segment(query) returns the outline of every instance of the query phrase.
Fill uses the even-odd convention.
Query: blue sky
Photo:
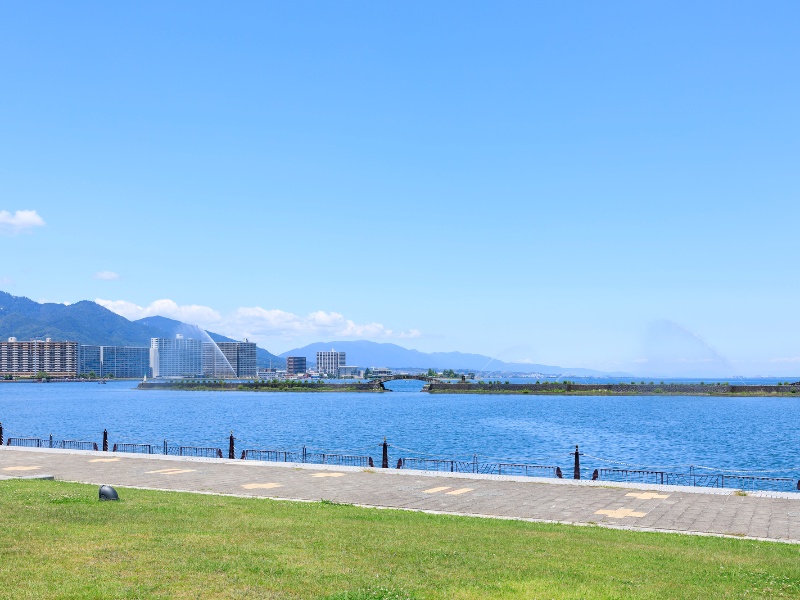
[[[0,253],[0,289],[39,300],[66,302],[95,298],[130,318],[156,313],[192,321],[279,352],[313,341],[368,338],[425,350],[463,350],[516,360],[652,374],[800,374],[800,332],[797,224],[800,216],[800,48],[798,3],[575,3],[568,6],[529,2],[281,3],[38,3],[5,4],[0,15]]]

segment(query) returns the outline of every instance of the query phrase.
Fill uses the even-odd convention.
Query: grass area
[[[387,510],[367,509],[328,503],[300,503],[118,488],[120,502],[98,502],[96,486],[49,481],[9,480],[0,483],[0,595],[17,598],[324,598],[330,600],[430,598],[467,599],[504,598],[656,598],[800,597],[800,546],[742,540],[662,534],[436,515]]]

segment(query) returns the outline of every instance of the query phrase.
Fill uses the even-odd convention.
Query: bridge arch
[[[374,378],[370,382],[376,389],[385,390],[384,384],[390,381],[397,380],[416,380],[421,381],[427,384],[438,381],[438,379],[434,377],[430,377],[426,375],[402,374],[392,374],[394,375]]]

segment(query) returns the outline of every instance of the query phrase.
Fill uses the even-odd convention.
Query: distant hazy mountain
[[[24,340],[52,338],[56,340],[68,340],[90,345],[149,346],[152,337],[173,337],[177,332],[196,339],[202,339],[199,327],[162,317],[150,317],[136,321],[131,321],[91,301],[83,301],[70,305],[51,303],[38,303],[27,298],[14,296],[0,291],[0,339],[5,340],[11,336]],[[269,366],[271,360],[274,367],[285,367],[285,360],[258,347],[257,352],[257,365]],[[208,332],[213,341],[237,341],[212,332]]]
[[[305,356],[308,362],[316,363],[316,352],[334,350],[346,352],[347,364],[362,367],[381,367],[419,369],[433,368],[438,369],[465,369],[477,372],[511,372],[551,374],[581,376],[597,376],[606,374],[591,369],[569,368],[536,364],[501,362],[484,355],[455,352],[440,352],[428,353],[407,349],[392,343],[381,343],[362,340],[358,341],[343,341],[315,343],[280,354],[284,358],[288,356]]]

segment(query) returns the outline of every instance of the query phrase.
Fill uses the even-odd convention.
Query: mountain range
[[[54,303],[38,303],[27,298],[0,292],[0,339],[15,337],[22,340],[53,338],[59,340],[70,340],[89,345],[148,346],[152,337],[173,337],[177,334],[203,340],[205,332],[213,340],[219,342],[232,342],[236,340],[217,333],[203,330],[197,326],[160,316],[153,316],[131,321],[91,301],[82,301],[69,305]],[[287,356],[305,356],[309,365],[316,363],[316,352],[334,349],[347,353],[347,364],[363,367],[387,367],[399,369],[461,369],[484,373],[499,372],[554,374],[577,376],[600,376],[609,374],[587,369],[524,363],[506,363],[484,355],[455,352],[440,352],[426,353],[392,344],[360,340],[350,341],[319,342],[289,351],[277,356],[262,348],[257,349],[257,366],[284,368]]]
[[[0,339],[4,340],[12,336],[22,340],[53,338],[57,340],[68,340],[90,345],[149,346],[152,337],[173,337],[178,333],[197,339],[204,339],[203,330],[196,326],[160,316],[147,317],[136,321],[131,321],[91,301],[82,301],[69,305],[54,303],[38,303],[27,298],[14,296],[0,291]],[[284,367],[286,360],[258,347],[256,359],[258,366]],[[212,340],[219,342],[232,342],[237,340],[212,332],[206,332]]]
[[[595,370],[579,368],[566,368],[548,365],[525,363],[507,363],[484,355],[455,352],[441,352],[425,353],[417,350],[407,349],[392,343],[379,343],[363,340],[356,341],[338,341],[312,344],[283,353],[280,357],[297,356],[304,356],[309,363],[316,363],[316,352],[333,350],[345,352],[347,364],[362,367],[388,367],[402,369],[465,369],[481,373],[503,372],[528,373],[580,376],[602,376],[607,374]]]

